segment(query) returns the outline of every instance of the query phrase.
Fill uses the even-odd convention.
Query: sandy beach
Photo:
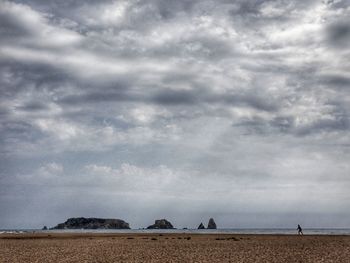
[[[22,234],[6,234],[0,236],[0,263],[61,262],[97,262],[103,263],[112,262],[277,262],[350,262],[350,236],[304,236],[278,235],[245,235],[201,234],[69,234],[41,233],[33,234],[26,233]]]

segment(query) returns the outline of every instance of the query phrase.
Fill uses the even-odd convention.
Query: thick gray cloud
[[[327,36],[329,41],[331,45],[333,45],[338,48],[347,47],[350,40],[350,28],[349,23],[350,19],[348,18],[347,20],[341,21],[337,21],[330,25],[327,29]]]
[[[260,0],[238,1],[157,1],[97,1],[20,0],[0,2],[0,210],[4,211],[0,219],[0,228],[23,227],[38,227],[55,224],[71,216],[119,217],[129,221],[133,227],[145,226],[157,217],[168,217],[178,226],[194,227],[208,217],[215,217],[221,227],[293,227],[298,223],[311,227],[350,227],[347,218],[350,201],[349,188],[350,93],[349,28],[350,7],[347,1],[336,0],[328,1],[266,1]]]

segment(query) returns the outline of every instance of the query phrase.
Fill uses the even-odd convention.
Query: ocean
[[[201,230],[195,229],[170,229],[168,230],[158,229],[98,229],[94,230],[90,229],[77,229],[55,230],[26,229],[6,229],[0,230],[0,234],[7,234],[11,233],[15,234],[24,233],[87,233],[132,233],[175,233],[202,234],[269,234],[286,235],[290,235],[297,234],[297,229],[277,228],[276,229],[270,228],[251,228],[241,229],[227,228],[225,229],[214,229],[216,230],[208,229]],[[303,231],[304,235],[350,235],[350,228],[304,228]]]

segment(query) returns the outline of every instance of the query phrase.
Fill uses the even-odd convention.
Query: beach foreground
[[[6,263],[24,262],[28,263],[35,262],[91,262],[95,263],[122,262],[280,262],[350,262],[350,236],[304,236],[278,235],[190,234],[89,234],[26,233],[22,234],[9,234],[0,236],[0,263]]]

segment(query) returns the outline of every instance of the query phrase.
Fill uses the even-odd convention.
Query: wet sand
[[[240,235],[208,234],[59,234],[49,233],[25,234],[7,234],[0,235],[0,263],[65,262],[108,263],[113,262],[256,262],[304,262],[350,262],[350,236],[304,236],[278,235]]]

